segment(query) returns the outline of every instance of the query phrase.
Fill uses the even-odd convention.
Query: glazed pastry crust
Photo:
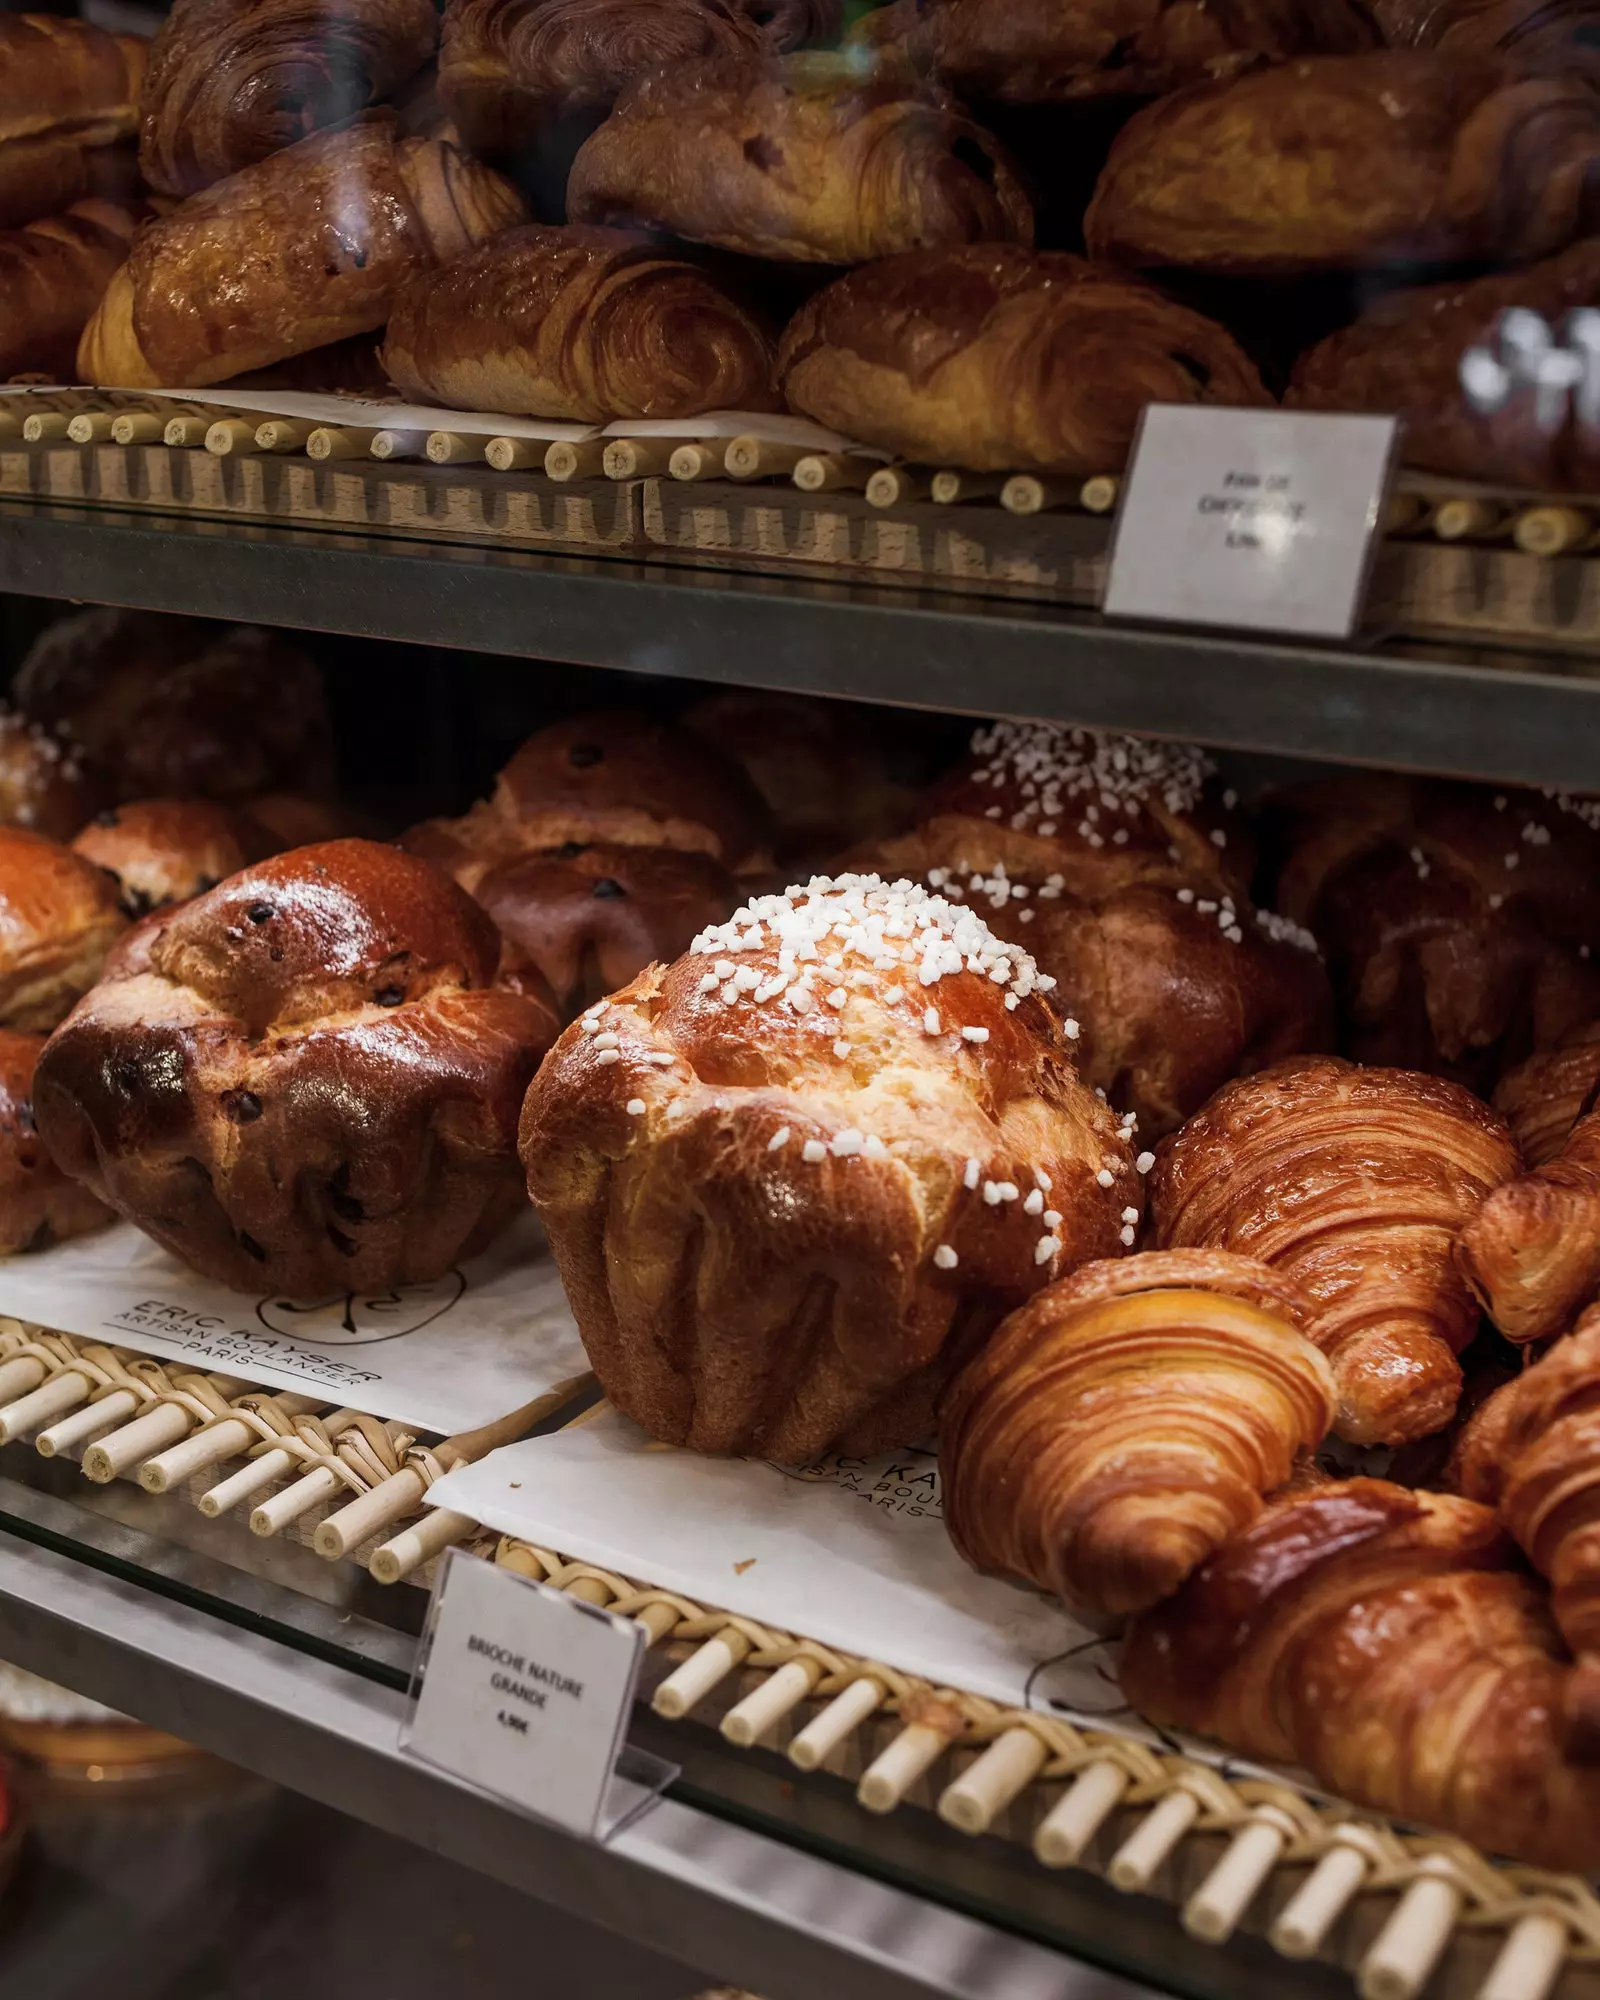
[[[401,138],[392,113],[379,112],[287,148],[201,191],[141,233],[82,337],[78,363],[84,379],[127,387],[198,386],[219,381],[381,327],[404,280],[526,217],[520,196],[500,177],[443,142]]]
[[[1140,1205],[1139,1180],[1111,1112],[1078,1082],[1058,1025],[1036,990],[1007,1008],[1007,984],[963,966],[921,983],[917,920],[903,938],[913,960],[822,943],[809,978],[784,981],[773,913],[810,899],[762,899],[670,967],[655,966],[564,1034],[530,1090],[521,1126],[530,1197],[544,1222],[590,1358],[609,1397],[655,1436],[700,1451],[754,1453],[797,1464],[828,1448],[867,1452],[924,1438],[946,1375],[1010,1310],[1061,1270],[1117,1250],[1123,1210]],[[983,928],[962,912],[960,935],[987,954]],[[1052,1223],[1026,1205],[1039,1173]]]
[[[1579,76],[1526,77],[1433,54],[1386,51],[1363,55],[1318,57],[1171,94],[1136,114],[1115,142],[1084,222],[1090,253],[1137,266],[1169,265],[1244,275],[1281,275],[1400,262],[1494,259],[1528,261],[1555,253],[1593,227],[1600,181],[1600,103]]]
[[[25,227],[0,234],[0,379],[34,372],[52,380],[70,380],[80,335],[110,280],[125,259],[135,229],[148,213],[141,204],[125,205],[103,200],[86,200]]]
[[[1567,1750],[1564,1717],[1575,1672],[1549,1612],[1545,1587],[1525,1570],[1491,1509],[1449,1496],[1414,1492],[1379,1480],[1353,1479],[1280,1501],[1201,1567],[1172,1599],[1135,1620],[1120,1666],[1124,1693],[1151,1721],[1211,1735],[1244,1754],[1303,1766],[1339,1796],[1539,1866],[1589,1873],[1600,1863],[1600,1766]]]
[[[1330,1056],[1292,1059],[1226,1087],[1159,1151],[1149,1187],[1157,1242],[1166,1247],[1216,1247],[1258,1257],[1303,1284],[1318,1308],[1309,1333],[1331,1362],[1339,1393],[1337,1432],[1355,1443],[1398,1443],[1430,1434],[1448,1422],[1461,1391],[1458,1355],[1476,1329],[1477,1307],[1452,1257],[1455,1236],[1518,1166],[1514,1141],[1496,1113],[1444,1079],[1411,1072],[1359,1068]]]
[[[911,249],[994,240],[1032,242],[1033,213],[1016,172],[996,142],[947,94],[892,66],[863,78],[837,59],[802,57],[779,62],[710,60],[684,62],[633,83],[576,156],[568,186],[568,214],[575,222],[653,225],[682,237],[758,257],[804,262],[857,263]]]
[[[248,869],[168,915],[148,918],[43,1053],[34,1098],[41,1135],[62,1168],[202,1274],[240,1290],[310,1297],[431,1280],[484,1246],[522,1205],[513,1137],[523,1092],[556,1027],[548,1009],[525,997],[489,990],[500,948],[490,920],[447,878],[424,862],[364,840],[308,847]]]
[[[1177,1251],[1095,1263],[1039,1294],[1007,1321],[954,1383],[941,1412],[940,1460],[945,1522],[958,1549],[974,1567],[1036,1584],[1091,1617],[1116,1617],[1143,1610],[1171,1594],[1199,1563],[1257,1516],[1263,1496],[1288,1482],[1298,1455],[1316,1449],[1333,1417],[1335,1388],[1326,1360],[1299,1330],[1312,1318],[1312,1303],[1291,1281],[1255,1262],[1218,1251]]]
[[[1144,408],[1151,402],[1259,405],[1270,400],[1253,365],[1225,329],[1125,274],[1058,252],[1031,253],[1016,245],[988,242],[968,247],[912,251],[849,273],[806,302],[785,332],[778,358],[779,384],[793,407],[836,430],[913,460],[977,469],[1087,474],[1121,468]]]
[[[501,234],[465,257],[413,278],[401,290],[388,324],[381,358],[395,386],[417,399],[457,407],[599,423],[622,417],[675,418],[717,410],[773,407],[772,341],[757,317],[706,272],[627,232],[599,228],[530,226]]]
[[[41,1032],[54,1027],[98,977],[104,958],[124,926],[112,885],[100,870],[56,842],[18,827],[0,828],[0,1026]]]
[[[57,1167],[45,1149],[34,1122],[31,1099],[34,1067],[45,1042],[45,1036],[0,1028],[0,1257],[44,1248],[111,1222],[112,1212]]]

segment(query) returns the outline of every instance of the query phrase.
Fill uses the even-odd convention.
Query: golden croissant
[[[1589,1022],[1566,1037],[1559,1047],[1539,1051],[1505,1075],[1496,1089],[1493,1101],[1510,1126],[1526,1165],[1535,1169],[1560,1155],[1579,1120],[1600,1104],[1600,1022]]]
[[[402,288],[389,321],[381,359],[392,382],[418,400],[469,409],[602,423],[618,417],[664,418],[773,406],[771,339],[756,317],[710,274],[634,234],[601,228],[532,226],[506,232],[445,267],[421,273]]]
[[[1456,1233],[1517,1166],[1515,1145],[1499,1116],[1457,1085],[1422,1073],[1362,1068],[1332,1057],[1301,1057],[1226,1085],[1160,1152],[1149,1184],[1157,1240],[1162,1246],[1226,1248],[1257,1257],[1300,1282],[1316,1304],[1309,1334],[1329,1359],[1339,1389],[1338,1434],[1360,1444],[1403,1442],[1441,1429],[1455,1409],[1462,1383],[1457,1355],[1476,1330],[1478,1309],[1451,1255]]]
[[[1600,1112],[1592,1111],[1578,1120],[1556,1158],[1496,1190],[1462,1229],[1458,1249],[1461,1269],[1495,1324],[1508,1339],[1522,1343],[1565,1332],[1579,1312],[1600,1293]]]
[[[1291,1280],[1252,1260],[1217,1251],[1178,1251],[1093,1263],[1038,1295],[1009,1318],[953,1384],[940,1415],[940,1460],[946,1525],[959,1551],[977,1568],[1036,1583],[1081,1612],[1113,1616],[1145,1609],[1170,1594],[1201,1561],[1256,1517],[1264,1495],[1288,1482],[1298,1455],[1316,1449],[1333,1418],[1335,1385],[1326,1361],[1298,1329],[1311,1318],[1311,1302]]]
[[[141,104],[140,165],[149,184],[170,195],[188,195],[383,100],[427,62],[438,36],[438,17],[432,0],[341,0],[335,8],[320,0],[177,0],[151,45],[149,70]]]
[[[373,112],[333,132],[317,134],[207,188],[140,233],[82,337],[78,365],[83,380],[126,387],[197,386],[218,382],[383,326],[400,285],[416,272],[464,253],[475,243],[526,217],[521,199],[507,181],[445,142],[402,138],[392,112]]]
[[[1153,1722],[1213,1736],[1243,1754],[1306,1767],[1319,1782],[1356,1803],[1453,1833],[1486,1848],[1551,1868],[1589,1872],[1600,1866],[1600,1763],[1582,1761],[1567,1750],[1564,1718],[1574,1675],[1540,1580],[1530,1575],[1490,1507],[1361,1477],[1279,1500],[1196,1571],[1174,1597],[1134,1621],[1119,1676],[1127,1698]]]

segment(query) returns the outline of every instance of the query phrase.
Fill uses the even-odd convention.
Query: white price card
[[[1138,435],[1114,536],[1103,608],[1106,616],[1347,639],[1358,621],[1396,455],[1398,423],[1393,417],[1327,414],[1285,410],[1156,405],[1147,409]]]
[[[409,1752],[529,1813],[587,1837],[609,1837],[675,1776],[674,1768],[630,1751],[626,1770],[617,1769],[647,1636],[642,1626],[484,1560],[451,1549],[441,1566],[423,1642],[419,1681],[401,1742]]]

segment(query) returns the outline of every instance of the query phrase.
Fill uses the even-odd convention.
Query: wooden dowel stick
[[[1143,1891],[1198,1817],[1200,1810],[1199,1801],[1187,1790],[1176,1790],[1163,1797],[1119,1849],[1108,1866],[1108,1876],[1115,1887],[1126,1892]]]
[[[1505,510],[1496,503],[1474,497],[1453,497],[1441,501],[1435,510],[1431,524],[1433,533],[1440,541],[1451,542],[1488,535],[1505,521]]]
[[[685,1716],[743,1661],[751,1649],[751,1642],[742,1632],[730,1627],[702,1644],[658,1687],[652,1700],[654,1712],[667,1719],[676,1720]]]
[[[550,445],[544,454],[544,470],[548,477],[559,482],[603,476],[606,444],[601,438],[577,442],[555,442]]]
[[[601,463],[604,476],[613,480],[658,476],[667,473],[676,443],[669,439],[613,439],[605,445]]]
[[[35,1356],[18,1355],[0,1364],[0,1410],[15,1399],[30,1392],[40,1384],[48,1371],[44,1362]]]
[[[846,1738],[872,1715],[885,1699],[885,1690],[877,1681],[864,1676],[843,1689],[792,1741],[788,1749],[788,1757],[798,1768],[809,1771],[820,1767]]]
[[[1415,2000],[1426,1984],[1460,1916],[1462,1895],[1452,1882],[1437,1875],[1423,1875],[1409,1885],[1360,1965],[1357,1983],[1362,2000]]]
[[[1016,1727],[1008,1730],[994,1740],[957,1780],[944,1790],[937,1807],[939,1817],[967,1834],[978,1835],[985,1832],[1042,1769],[1049,1755],[1043,1740],[1028,1728]]]
[[[425,456],[433,464],[481,463],[485,462],[485,438],[442,430],[430,432],[426,439]]]
[[[102,412],[80,412],[71,418],[68,425],[67,436],[72,443],[83,444],[111,441],[116,412],[106,411]]]
[[[1421,494],[1407,491],[1392,493],[1387,501],[1382,531],[1388,535],[1398,535],[1418,531],[1430,515],[1429,503]]]
[[[881,1815],[895,1809],[913,1785],[923,1776],[949,1747],[952,1739],[946,1732],[927,1723],[913,1723],[903,1728],[865,1772],[856,1791],[859,1803],[867,1810]]]
[[[379,434],[378,429],[362,427],[318,426],[312,429],[307,437],[305,447],[307,456],[315,461],[324,462],[372,457],[372,443]]]
[[[398,1583],[445,1549],[467,1539],[476,1531],[477,1524],[473,1517],[444,1508],[435,1508],[375,1551],[370,1566],[370,1572],[378,1583],[388,1585]]]
[[[968,472],[960,469],[951,468],[937,471],[930,482],[930,498],[936,504],[949,505],[998,496],[1005,483],[1005,476],[1001,474]]]
[[[670,476],[675,480],[689,482],[720,476],[724,470],[723,459],[725,455],[714,445],[698,442],[682,444],[672,452],[668,465]]]
[[[484,452],[485,461],[493,469],[501,473],[528,468],[543,468],[547,447],[538,441],[509,437],[494,437],[487,442]]]
[[[754,435],[741,435],[729,441],[723,452],[723,469],[729,477],[740,481],[791,475],[799,463],[809,455],[805,448],[764,440]]]
[[[812,454],[799,459],[793,470],[793,483],[800,490],[810,493],[863,489],[874,468],[872,461],[835,454]]]
[[[1035,1856],[1047,1867],[1075,1866],[1094,1837],[1119,1802],[1129,1785],[1128,1773],[1108,1759],[1100,1759],[1082,1768],[1038,1829],[1034,1843]]]
[[[725,1739],[740,1747],[750,1747],[802,1702],[812,1691],[821,1675],[820,1662],[804,1657],[786,1662],[725,1715],[719,1730]]]
[[[1276,1864],[1293,1834],[1292,1824],[1267,1808],[1253,1821],[1238,1830],[1219,1861],[1185,1905],[1181,1920],[1185,1931],[1204,1942],[1221,1945],[1226,1942]]]
[[[183,1484],[191,1477],[249,1448],[259,1438],[256,1430],[241,1419],[227,1419],[199,1430],[143,1463],[139,1472],[139,1483],[148,1493],[161,1494]]]
[[[257,424],[244,418],[223,418],[212,422],[205,432],[204,447],[208,453],[219,456],[253,455],[259,450],[256,440]]]
[[[1489,1974],[1475,2000],[1546,2000],[1562,1967],[1568,1944],[1568,1929],[1555,1915],[1536,1911],[1518,1920],[1511,1928]]]
[[[66,414],[52,411],[30,413],[23,421],[22,434],[24,442],[32,444],[62,441],[67,438],[71,420]]]
[[[1269,1935],[1274,1946],[1284,1957],[1307,1958],[1317,1954],[1325,1938],[1353,1898],[1360,1892],[1373,1863],[1361,1846],[1339,1839],[1322,1855],[1272,1925]]]
[[[126,1420],[139,1406],[139,1398],[131,1391],[120,1390],[85,1405],[38,1433],[35,1439],[35,1448],[40,1455],[48,1458],[67,1452],[96,1433]]]
[[[527,1544],[515,1544],[498,1555],[496,1559],[499,1566],[510,1569],[513,1573],[531,1578],[536,1581],[545,1581],[552,1572],[536,1552]]]
[[[1586,544],[1593,534],[1593,522],[1585,512],[1575,507],[1553,505],[1532,508],[1518,516],[1513,526],[1513,538],[1517,547],[1526,553],[1548,557],[1560,556]]]
[[[1045,478],[1029,474],[1018,474],[1008,479],[1002,488],[1000,498],[1002,507],[1015,515],[1028,516],[1058,508],[1081,504],[1082,483]]]
[[[255,444],[261,452],[282,454],[302,451],[316,426],[310,422],[274,416],[259,424],[255,432]]]
[[[249,1461],[244,1467],[200,1496],[196,1506],[207,1519],[216,1519],[279,1478],[287,1476],[298,1462],[291,1452],[275,1448]]]
[[[864,490],[867,503],[882,508],[926,499],[930,489],[927,474],[904,466],[879,467],[871,474]]]
[[[385,428],[373,432],[369,447],[370,457],[384,462],[423,457],[428,433]]]
[[[647,1649],[652,1647],[674,1630],[680,1621],[680,1613],[669,1604],[658,1601],[646,1605],[633,1614],[635,1621],[643,1627],[647,1635]]]
[[[0,410],[0,444],[12,443],[21,441],[23,436],[23,421],[22,417],[8,410]]]
[[[213,420],[208,413],[181,413],[168,419],[163,430],[163,442],[167,447],[193,449],[203,448],[206,436]]]
[[[87,1400],[94,1386],[86,1375],[76,1369],[65,1369],[19,1399],[0,1409],[0,1443],[9,1443],[29,1431],[49,1424]]]
[[[1114,511],[1119,497],[1122,483],[1120,477],[1113,475],[1097,475],[1086,480],[1079,490],[1079,503],[1087,512],[1100,515],[1108,514]]]
[[[374,1533],[378,1533],[419,1508],[427,1486],[422,1473],[405,1466],[365,1493],[357,1496],[318,1525],[313,1536],[314,1552],[329,1561],[342,1559]]]
[[[597,1577],[581,1577],[562,1587],[564,1594],[599,1608],[603,1608],[613,1602],[616,1593]]]
[[[158,1403],[143,1414],[87,1449],[82,1460],[84,1475],[95,1483],[108,1483],[148,1456],[177,1441],[195,1427],[195,1420],[186,1408],[174,1403]]]
[[[120,446],[158,443],[163,440],[166,422],[162,417],[148,412],[122,412],[113,417],[110,433],[112,441]]]
[[[347,1489],[341,1477],[325,1467],[317,1467],[279,1493],[270,1496],[252,1511],[249,1522],[251,1533],[268,1538],[280,1532],[323,1500]]]

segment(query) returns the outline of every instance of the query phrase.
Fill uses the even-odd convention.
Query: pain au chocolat
[[[417,272],[456,256],[527,215],[519,194],[500,176],[445,142],[402,137],[393,112],[379,111],[301,141],[206,188],[139,233],[83,335],[78,360],[83,379],[132,387],[209,385],[383,326],[401,284]]]
[[[1064,253],[1033,253],[1016,244],[988,242],[972,246],[914,250],[849,272],[806,302],[785,331],[778,357],[778,383],[793,408],[838,431],[915,461],[975,469],[1088,474],[1121,468],[1145,406],[1153,402],[1255,406],[1269,400],[1254,366],[1225,329],[1125,273]]]
[[[471,409],[602,424],[616,418],[677,418],[713,411],[772,407],[773,340],[757,315],[708,272],[641,236],[607,228],[530,226],[505,232],[444,267],[420,273],[401,288],[388,323],[381,358],[391,382],[417,400]]]
[[[307,1297],[430,1280],[486,1244],[522,1205],[514,1135],[523,1092],[556,1027],[549,1010],[530,998],[490,988],[500,949],[492,923],[462,891],[425,861],[371,842],[351,840],[300,849],[245,870],[166,917],[148,918],[45,1049],[36,1073],[33,1101],[41,1135],[63,1170],[202,1274],[237,1289]]]
[[[687,62],[645,76],[629,87],[574,160],[568,187],[568,216],[579,222],[644,225],[750,256],[798,262],[855,263],[909,249],[994,240],[1032,241],[1032,209],[1015,170],[999,144],[947,94],[894,64],[867,73],[835,57],[803,56],[776,61],[711,59]]]
[[[590,1358],[609,1397],[658,1438],[695,1449],[802,1461],[828,1448],[868,1451],[925,1437],[945,1378],[1012,1308],[1078,1262],[1114,1253],[1140,1215],[1139,1179],[1113,1114],[1079,1082],[1043,977],[1025,952],[997,940],[974,914],[907,884],[846,875],[752,901],[670,966],[656,965],[566,1030],[529,1091],[520,1136],[531,1199],[543,1220]]]
[[[1266,276],[1397,263],[1495,259],[1528,261],[1555,253],[1591,230],[1600,211],[1600,99],[1579,76],[1521,76],[1492,64],[1462,63],[1440,54],[1406,50],[1309,58],[1164,96],[1135,115],[1113,145],[1083,225],[1091,253],[1126,264]]]
[[[441,29],[439,95],[469,148],[488,158],[511,156],[534,143],[547,122],[576,114],[603,114],[633,79],[657,68],[704,56],[781,53],[834,33],[840,11],[836,0],[448,0]]]

